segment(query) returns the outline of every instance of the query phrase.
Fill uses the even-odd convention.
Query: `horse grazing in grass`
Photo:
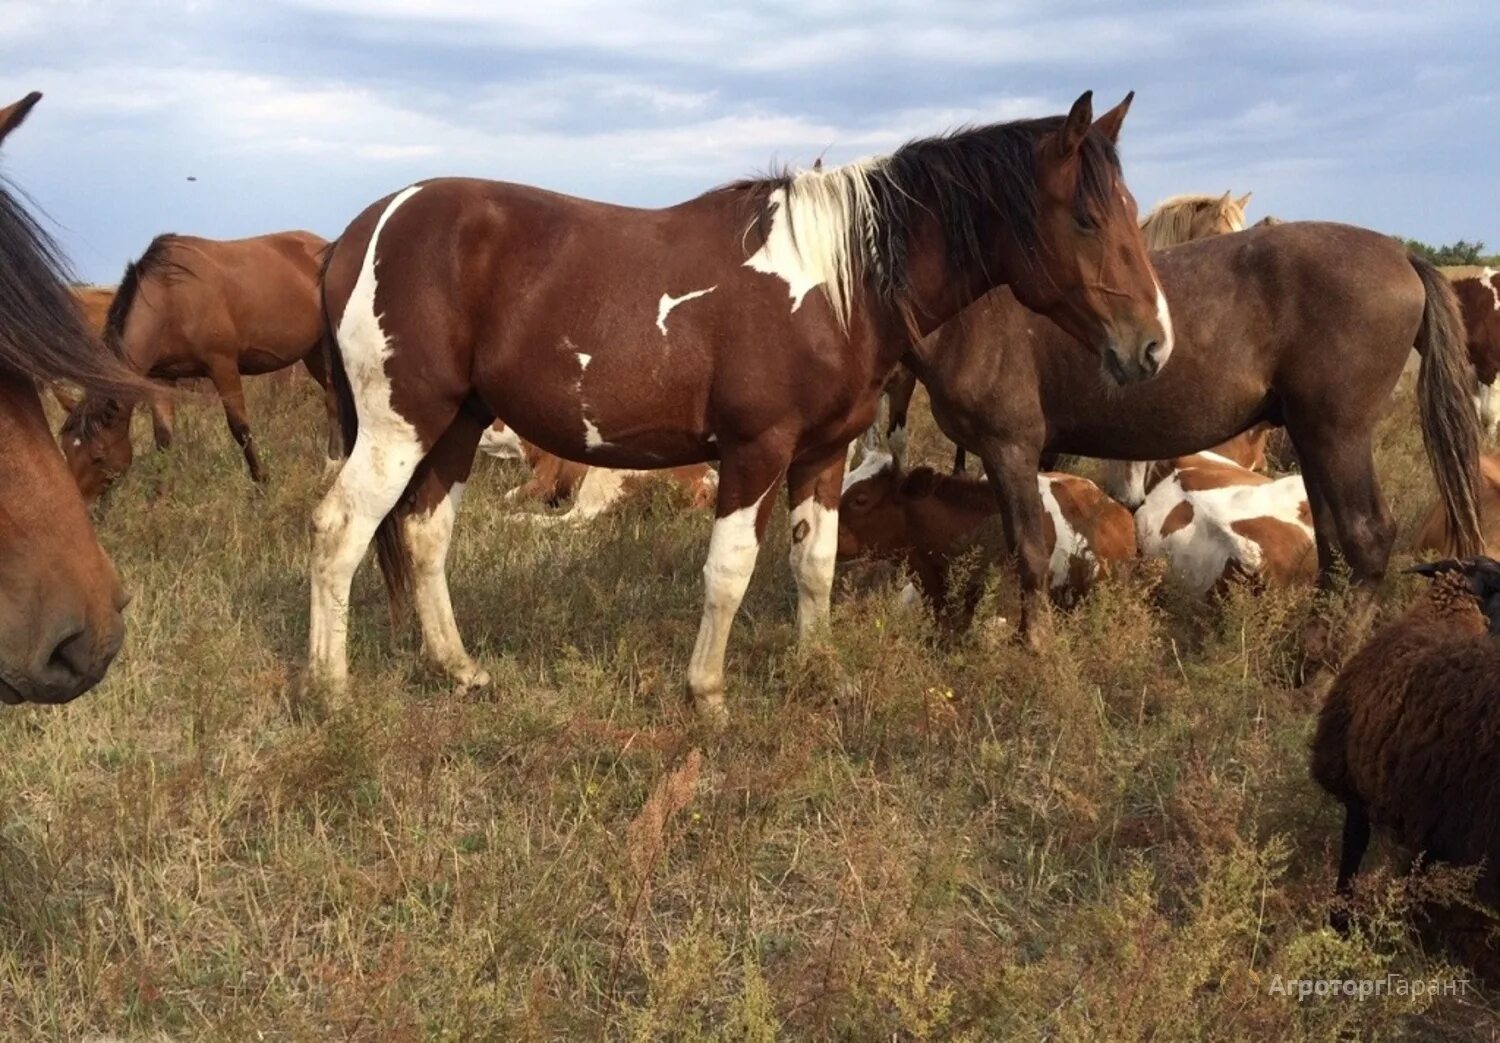
[[[301,362],[326,390],[326,367],[321,348],[321,322],[317,281],[325,241],[309,232],[291,231],[238,240],[220,241],[180,235],[159,235],[138,260],[128,265],[106,316],[103,339],[139,373],[166,380],[208,377],[220,397],[233,436],[242,449],[252,480],[263,483],[267,474],[257,455],[246,411],[241,375],[268,373]],[[64,452],[80,489],[91,502],[128,469],[133,457],[129,431],[134,402],[115,397],[92,395],[71,412],[63,428]],[[157,449],[169,448],[172,440],[172,400],[164,390],[150,397]],[[336,418],[329,404],[329,452],[337,448]]]
[[[505,183],[447,178],[416,184],[374,204],[354,220],[332,251],[324,279],[326,313],[336,345],[332,376],[351,453],[312,521],[310,672],[313,680],[340,688],[347,682],[346,617],[351,578],[373,534],[393,597],[413,590],[426,655],[463,687],[489,681],[464,649],[452,613],[443,567],[462,486],[483,430],[498,417],[525,439],[559,456],[613,468],[662,468],[720,460],[715,520],[707,552],[705,608],[687,673],[695,708],[716,721],[724,718],[723,665],[729,628],[748,584],[778,485],[787,482],[799,632],[812,635],[828,616],[846,446],[873,418],[880,389],[916,334],[932,331],[992,286],[1009,283],[1026,306],[1051,315],[1088,345],[1117,381],[1141,380],[1161,368],[1171,351],[1170,321],[1142,245],[1114,146],[1130,98],[1094,123],[1088,93],[1065,116],[978,127],[915,142],[872,162],[738,182],[663,210],[626,209]]]
[[[1326,583],[1339,548],[1358,583],[1376,582],[1384,573],[1396,530],[1374,472],[1371,435],[1413,347],[1423,356],[1416,389],[1424,439],[1459,555],[1476,554],[1482,546],[1477,509],[1478,433],[1462,321],[1451,287],[1437,269],[1387,236],[1345,225],[1289,223],[1196,242],[1151,255],[1171,307],[1177,343],[1172,363],[1152,382],[1107,388],[1067,332],[1021,307],[1006,290],[995,292],[916,346],[906,359],[930,393],[935,420],[948,437],[981,456],[1001,502],[1006,549],[1017,559],[1028,607],[1035,603],[1046,573],[1035,474],[1043,451],[1158,461],[1193,453],[1264,421],[1285,426],[1300,458],[1316,536],[1319,575]]]
[[[39,398],[39,386],[61,381],[100,394],[142,393],[143,383],[114,358],[104,353],[84,329],[65,277],[64,266],[56,246],[6,189],[0,187],[0,703],[64,702],[84,693],[101,679],[123,640],[125,599],[114,568],[95,538],[83,503],[57,451]],[[0,143],[24,120],[41,95],[34,93],[0,111]]]
[[[1221,196],[1202,194],[1182,194],[1170,197],[1158,204],[1140,224],[1149,251],[1158,250],[1210,236],[1242,231],[1245,227],[1244,210],[1252,195],[1248,193],[1236,200],[1227,191]],[[884,440],[892,455],[899,461],[903,456],[907,440],[906,424],[916,379],[909,369],[901,368],[893,374],[886,391],[889,401]],[[966,454],[962,446],[955,449],[953,473],[960,474],[966,470]],[[880,444],[879,432],[871,432],[871,444]],[[1045,460],[1042,465],[1050,469],[1055,466],[1055,460]]]
[[[1500,427],[1500,393],[1494,385],[1500,373],[1500,270],[1488,267],[1466,266],[1441,268],[1452,283],[1462,311],[1470,359],[1475,371],[1478,391],[1476,401],[1483,426],[1492,438]]]

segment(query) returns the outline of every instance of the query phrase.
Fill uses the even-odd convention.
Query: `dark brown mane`
[[[85,328],[69,286],[72,277],[56,243],[18,201],[7,184],[0,182],[0,369],[43,383],[62,382],[74,384],[88,393],[113,394],[139,391],[144,385],[113,354],[103,351]]]
[[[1036,148],[1038,139],[1061,130],[1065,118],[1053,117],[961,128],[944,135],[910,141],[885,158],[800,175],[784,168],[724,185],[713,191],[745,193],[751,228],[762,241],[769,233],[779,205],[799,191],[803,178],[862,180],[870,201],[867,213],[848,213],[844,222],[849,241],[842,246],[888,304],[900,305],[908,291],[908,245],[918,222],[930,213],[940,218],[949,267],[955,276],[984,273],[995,242],[1010,235],[1022,257],[1034,258],[1038,241]],[[1121,173],[1115,145],[1094,129],[1084,137],[1075,209],[1078,217],[1086,221],[1108,209]],[[834,192],[852,208],[854,192]],[[796,206],[791,206],[787,218],[795,220]]]
[[[172,233],[164,233],[154,238],[140,258],[127,264],[107,314],[103,335],[104,342],[118,354],[121,350],[124,329],[131,309],[140,291],[141,282],[149,276],[158,275],[167,281],[192,273],[180,263],[168,260],[168,253],[179,237]]]
[[[934,471],[931,497],[947,505],[970,511],[981,511],[992,514],[996,509],[995,491],[987,479],[944,474]],[[918,470],[932,470],[929,468],[922,468]]]

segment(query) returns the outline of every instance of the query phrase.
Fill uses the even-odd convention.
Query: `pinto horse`
[[[141,393],[142,383],[114,358],[102,352],[84,328],[65,279],[64,265],[55,244],[7,191],[0,187],[0,704],[66,702],[99,682],[122,643],[124,597],[114,568],[95,538],[84,505],[59,456],[39,398],[39,386],[62,381],[96,393]],[[36,93],[0,111],[0,142],[23,121],[41,95]]]
[[[1437,269],[1387,236],[1346,225],[1290,222],[1195,242],[1151,255],[1170,305],[1178,341],[1172,363],[1150,382],[1115,388],[1104,386],[1068,332],[1031,314],[1006,291],[996,291],[913,349],[907,360],[930,393],[934,418],[947,437],[981,456],[1001,504],[1006,550],[1018,560],[1027,623],[1045,578],[1041,507],[1034,477],[1043,451],[1158,461],[1196,452],[1265,421],[1286,427],[1300,458],[1315,529],[1320,580],[1328,582],[1337,546],[1360,584],[1384,575],[1396,528],[1379,488],[1372,456],[1372,434],[1413,346],[1423,358],[1416,388],[1423,436],[1459,556],[1481,551],[1478,511],[1478,431],[1462,322],[1452,289]]]
[[[326,367],[321,348],[321,321],[317,282],[326,241],[306,231],[290,231],[237,240],[214,240],[182,235],[158,235],[139,259],[128,265],[105,318],[103,339],[139,373],[160,379],[209,378],[221,400],[232,436],[241,447],[252,480],[262,483],[267,475],[256,451],[246,409],[240,375],[268,373],[301,362],[326,391]],[[131,464],[130,422],[135,403],[110,396],[92,396],[71,411],[63,428],[64,451],[77,483],[88,501],[98,498]],[[165,390],[150,397],[157,449],[166,449],[172,442],[172,400]],[[336,417],[329,403],[329,453],[337,448]]]
[[[452,615],[444,564],[459,497],[482,433],[495,417],[550,453],[610,468],[661,468],[720,460],[716,513],[705,568],[705,608],[688,670],[688,690],[699,713],[722,721],[727,634],[748,584],[778,484],[787,483],[800,635],[811,636],[827,619],[846,446],[873,418],[880,389],[916,334],[933,330],[993,285],[1010,284],[1025,305],[1051,315],[1101,356],[1105,371],[1120,382],[1150,377],[1166,362],[1172,345],[1169,317],[1144,250],[1114,147],[1130,98],[1095,122],[1087,93],[1066,116],[985,126],[908,144],[888,157],[842,167],[739,182],[663,210],[626,209],[506,183],[445,179],[416,184],[376,203],[353,221],[330,255],[324,281],[325,313],[338,349],[330,355],[349,456],[312,522],[310,675],[338,689],[347,683],[346,618],[351,578],[373,534],[394,597],[413,587],[426,656],[464,687],[489,681],[465,650]]]

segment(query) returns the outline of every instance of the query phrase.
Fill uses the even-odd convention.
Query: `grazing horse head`
[[[1227,190],[1222,196],[1188,194],[1174,196],[1160,202],[1141,223],[1141,230],[1148,250],[1165,249],[1203,238],[1242,231],[1246,228],[1244,211],[1251,197],[1251,192],[1235,200]]]
[[[1083,94],[1064,118],[1038,121],[1047,132],[1038,140],[1034,158],[1037,186],[1033,243],[1010,286],[1020,303],[1047,316],[1100,355],[1105,376],[1120,384],[1151,378],[1167,361],[1173,347],[1172,319],[1137,226],[1137,208],[1121,174],[1116,148],[1120,129],[1134,94],[1093,122],[1090,93]]]
[[[61,460],[41,406],[37,383],[67,381],[91,392],[116,394],[139,389],[140,382],[114,358],[101,351],[82,325],[57,248],[8,191],[0,190],[0,703],[68,701],[100,680],[122,642],[124,597],[113,566],[95,539],[83,503]],[[0,111],[0,141],[23,120],[40,95],[36,94]]]
[[[133,460],[133,449],[130,437],[131,409],[119,400],[112,398],[85,398],[76,404],[66,417],[60,433],[65,461],[85,502],[91,504],[100,498],[116,480],[128,470]]]

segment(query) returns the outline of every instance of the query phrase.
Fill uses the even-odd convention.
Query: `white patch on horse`
[[[875,159],[831,169],[799,172],[786,187],[773,190],[766,204],[771,210],[770,227],[760,248],[743,263],[745,267],[781,278],[788,286],[792,313],[798,311],[808,291],[821,286],[841,329],[847,329],[859,275],[872,256],[877,229],[871,177],[887,160]],[[757,220],[746,229],[747,235],[756,228]],[[856,249],[866,256],[854,256]]]
[[[524,458],[521,442],[514,429],[498,421],[485,430],[480,439],[478,450],[496,459],[507,460],[520,460]]]
[[[1479,384],[1475,397],[1476,411],[1482,426],[1489,437],[1493,438],[1500,427],[1500,393],[1498,393],[1493,380],[1490,384]]]
[[[582,417],[585,431],[585,447],[590,450],[600,448],[608,444],[593,421],[586,414]]]
[[[722,720],[725,715],[723,704],[723,668],[729,631],[752,575],[759,549],[756,519],[769,488],[755,502],[716,519],[713,526],[706,563],[703,570],[705,579],[705,605],[689,667],[689,686],[698,710],[707,716]]]
[[[393,407],[391,382],[384,366],[393,350],[376,311],[377,247],[382,232],[395,211],[422,189],[414,184],[396,195],[381,214],[370,236],[360,270],[336,330],[337,348],[343,361],[360,424],[356,444],[327,494],[314,512],[309,641],[309,664],[312,677],[341,689],[347,683],[347,620],[349,589],[355,571],[380,520],[392,510],[424,453],[414,426]]]
[[[1156,289],[1156,315],[1163,331],[1163,338],[1156,356],[1158,367],[1166,365],[1175,345],[1174,329],[1169,307],[1160,283],[1154,278]]]
[[[1074,527],[1064,513],[1053,489],[1053,484],[1059,480],[1038,474],[1038,486],[1044,509],[1052,521],[1055,535],[1054,545],[1049,562],[1050,585],[1054,589],[1061,589],[1067,586],[1070,579],[1072,562],[1076,559],[1086,562],[1088,566],[1088,577],[1091,581],[1098,573],[1097,559],[1086,537]]]
[[[577,352],[576,356],[579,363],[581,372],[586,371],[592,359],[591,355],[581,352]]]
[[[856,468],[845,472],[840,494],[846,493],[859,482],[881,474],[895,466],[895,461],[891,454],[885,452],[873,451],[866,455]]]
[[[666,321],[671,311],[678,306],[691,300],[705,296],[717,289],[716,285],[706,289],[690,292],[678,297],[673,297],[664,293],[659,301],[656,324],[664,337],[667,333]]]
[[[445,565],[455,520],[464,489],[464,483],[455,483],[444,498],[425,514],[410,514],[403,519],[403,536],[412,564],[412,594],[422,635],[422,649],[425,656],[465,689],[489,685],[490,677],[466,652],[454,617],[445,571]]]
[[[1496,279],[1500,273],[1494,269],[1487,267],[1482,270],[1481,281],[1490,291],[1494,300],[1494,310],[1500,311],[1500,280]]]
[[[1145,486],[1147,473],[1150,466],[1148,462],[1136,461],[1104,460],[1099,485],[1113,498],[1134,511],[1145,501],[1147,493]]]
[[[789,520],[791,536],[790,565],[798,590],[797,614],[799,638],[805,640],[827,622],[835,568],[838,534],[838,510],[818,503],[815,497],[811,496],[791,509]]]

